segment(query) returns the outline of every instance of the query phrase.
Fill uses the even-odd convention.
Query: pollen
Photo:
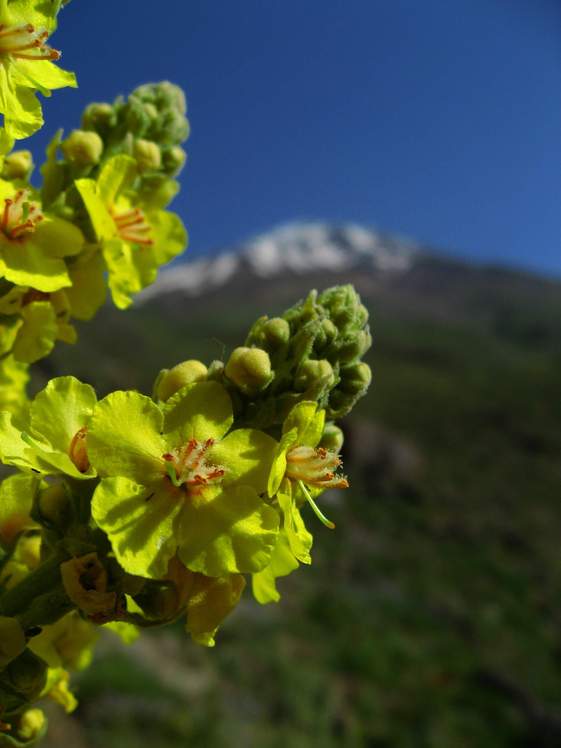
[[[320,488],[347,488],[349,484],[346,478],[337,472],[342,463],[338,455],[323,448],[314,448],[306,446],[295,446],[287,452],[287,464],[286,475],[290,480],[301,481],[305,484]]]
[[[13,242],[21,242],[27,237],[35,231],[37,224],[44,220],[44,216],[38,204],[29,200],[29,190],[19,190],[14,197],[5,199],[4,206],[0,220],[0,230],[4,237]]]
[[[214,440],[198,441],[192,438],[183,446],[163,455],[163,459],[167,462],[167,472],[173,484],[177,487],[184,486],[188,494],[192,496],[202,493],[203,489],[220,483],[225,473],[224,468],[210,463],[207,459],[207,452],[214,445]]]
[[[49,35],[48,31],[37,29],[31,24],[27,24],[15,26],[9,26],[0,24],[0,56],[9,56],[16,59],[33,60],[56,60],[60,59],[61,55],[60,51],[54,49],[47,45],[46,42]]]
[[[119,213],[112,211],[111,212],[118,236],[125,241],[144,246],[151,246],[155,243],[150,236],[151,228],[142,210],[138,208],[134,208],[127,211]]]

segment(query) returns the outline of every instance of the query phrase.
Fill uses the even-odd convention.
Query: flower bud
[[[162,159],[160,149],[157,144],[151,141],[143,139],[137,139],[134,144],[133,149],[133,155],[137,162],[137,165],[140,172],[149,171],[154,171],[160,168]]]
[[[371,383],[372,375],[370,367],[365,362],[360,362],[343,368],[339,371],[341,379],[339,387],[343,392],[355,395],[363,394]]]
[[[47,719],[43,711],[37,708],[33,708],[25,711],[21,716],[16,728],[16,735],[18,740],[29,743],[35,742],[45,734],[47,726]]]
[[[317,358],[323,357],[325,352],[334,341],[338,334],[337,328],[330,319],[324,318],[326,319],[316,321],[313,332],[313,339],[312,348],[313,352]]]
[[[163,152],[163,156],[162,158],[164,171],[169,176],[176,176],[180,173],[184,166],[187,158],[187,155],[183,148],[179,146],[173,146]]]
[[[48,527],[63,530],[67,527],[71,519],[72,513],[72,505],[67,491],[62,483],[57,483],[50,486],[39,493],[38,500],[38,508],[40,521],[45,523]]]
[[[181,611],[181,603],[176,586],[170,581],[162,581],[148,580],[139,594],[134,597],[135,602],[138,604],[146,616],[151,619],[157,621],[167,621],[176,617]]]
[[[343,446],[344,440],[344,435],[341,429],[333,423],[326,423],[320,442],[318,446],[325,449],[330,452],[338,454]]]
[[[82,127],[86,130],[94,130],[100,132],[110,128],[115,123],[115,113],[113,107],[107,103],[92,103],[85,109],[82,119]]]
[[[26,640],[23,629],[17,619],[9,617],[0,616],[0,669],[4,667],[23,652],[26,646]]]
[[[272,380],[273,376],[270,359],[268,353],[260,348],[238,347],[231,354],[225,368],[226,375],[238,388],[241,392],[249,396],[254,395],[266,388]]]
[[[208,380],[217,381],[221,382],[224,375],[224,371],[225,367],[223,362],[219,360],[213,360],[210,364],[208,368],[208,372],[207,377]]]
[[[154,389],[156,399],[162,401],[166,401],[179,390],[186,385],[205,380],[208,372],[207,367],[201,362],[197,360],[187,360],[177,365],[170,370],[165,369],[160,372],[156,381]]]
[[[372,338],[368,329],[360,329],[340,340],[336,340],[330,351],[329,357],[337,360],[342,363],[350,363],[363,356],[368,350],[372,343]]]
[[[66,140],[61,143],[61,147],[65,156],[70,162],[82,167],[87,166],[92,166],[98,163],[101,157],[103,150],[103,142],[100,136],[94,131],[74,130]]]
[[[273,318],[264,323],[262,330],[265,340],[272,349],[277,349],[288,343],[290,336],[290,327],[288,322],[281,318]]]
[[[46,663],[27,648],[7,665],[5,670],[0,673],[0,684],[5,683],[21,697],[28,701],[36,700],[46,684],[46,673],[47,667]]]
[[[335,375],[331,364],[326,360],[319,360],[307,359],[299,368],[294,383],[295,389],[302,392],[312,388],[320,390],[329,389],[335,384]]]
[[[3,179],[12,180],[26,180],[29,176],[33,168],[33,161],[31,152],[27,150],[15,151],[5,157],[1,175]]]

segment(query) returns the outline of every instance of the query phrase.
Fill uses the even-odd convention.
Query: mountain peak
[[[238,274],[248,274],[263,279],[289,274],[304,275],[319,271],[341,272],[360,267],[369,270],[387,273],[406,272],[412,267],[420,248],[413,241],[382,233],[356,224],[333,225],[320,222],[295,222],[282,225],[208,259],[191,260],[163,271],[155,284],[143,292],[140,301],[147,301],[164,294],[176,292],[189,296],[195,296],[221,286]]]

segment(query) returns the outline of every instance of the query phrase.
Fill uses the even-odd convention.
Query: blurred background
[[[109,638],[101,642],[96,665],[76,679],[81,706],[71,718],[52,712],[51,746],[131,748],[142,741],[156,748],[251,746],[409,748],[554,748],[561,745],[561,303],[561,6],[557,0],[352,0],[261,2],[257,0],[168,0],[164,3],[115,0],[102,3],[70,2],[53,42],[68,69],[77,70],[80,89],[59,91],[45,104],[47,125],[31,142],[37,163],[57,127],[78,128],[82,109],[91,101],[108,101],[144,82],[168,79],[186,88],[192,130],[180,195],[173,205],[190,230],[191,248],[125,314],[108,307],[82,330],[76,347],[60,346],[38,371],[36,384],[55,374],[71,373],[105,391],[128,386],[148,392],[159,369],[187,358],[222,359],[241,342],[256,315],[279,313],[314,288],[353,282],[371,312],[373,386],[346,422],[345,466],[353,487],[324,499],[337,531],[315,526],[314,565],[280,582],[282,603],[260,608],[249,596],[225,624],[213,652],[196,648],[177,628],[145,636],[128,650]]]

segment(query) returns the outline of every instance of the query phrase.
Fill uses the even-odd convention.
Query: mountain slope
[[[122,745],[123,703],[127,710],[131,746],[143,737],[131,727],[150,708],[152,729],[163,735],[174,724],[166,746],[185,744],[215,748],[237,744],[274,748],[282,743],[305,748],[382,746],[386,748],[524,748],[561,746],[557,707],[561,685],[561,557],[559,553],[561,462],[561,283],[502,268],[478,267],[445,258],[425,248],[394,252],[399,262],[378,262],[375,251],[361,252],[343,242],[328,253],[343,258],[336,262],[310,246],[307,235],[264,262],[254,248],[224,253],[234,270],[209,262],[198,287],[182,285],[194,265],[169,269],[143,302],[124,314],[108,307],[83,329],[77,347],[59,347],[52,358],[53,372],[73,373],[105,390],[126,386],[149,390],[158,369],[190,357],[223,358],[242,338],[256,315],[278,313],[309,290],[343,282],[355,282],[371,312],[374,345],[369,357],[374,373],[373,386],[346,424],[345,466],[353,488],[323,500],[338,529],[334,533],[315,525],[314,565],[281,581],[282,604],[258,609],[250,600],[225,624],[215,652],[200,656],[184,641],[174,649],[155,638],[153,660],[172,650],[177,681],[195,672],[189,720],[184,718],[184,695],[178,690],[176,711],[155,714],[143,684],[157,680],[158,672],[146,674],[134,695],[108,713],[112,678],[124,680],[126,654],[115,665],[109,656],[97,681],[94,668],[85,674],[82,686],[91,706],[80,715],[96,737],[92,747]],[[129,664],[131,691],[138,679],[138,664]],[[326,230],[331,242],[341,229]]]

